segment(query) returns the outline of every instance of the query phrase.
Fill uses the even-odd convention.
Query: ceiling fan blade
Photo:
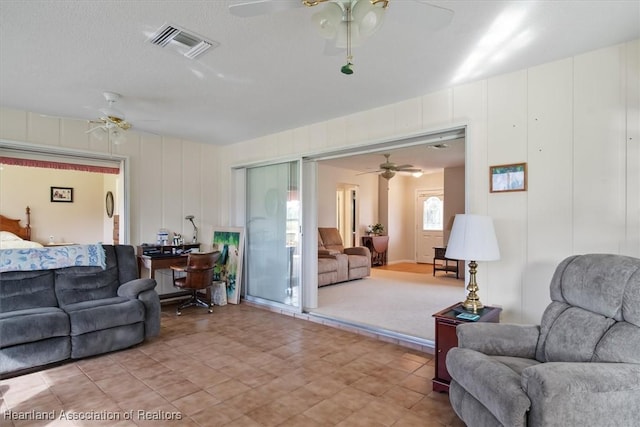
[[[231,14],[240,17],[251,17],[270,14],[271,13],[296,8],[303,6],[302,2],[298,0],[240,0],[236,1],[232,1],[228,7]]]
[[[400,170],[404,169],[413,168],[413,165],[409,164],[404,164],[402,165],[397,165],[392,168],[395,170]]]
[[[417,168],[398,168],[400,169],[396,169],[396,171],[403,172],[409,172],[411,173],[422,172],[422,170]]]
[[[452,10],[432,4],[422,0],[414,0],[422,5],[426,6],[425,11],[422,16],[421,21],[425,27],[431,30],[438,30],[449,25],[453,18],[454,14]]]
[[[102,125],[91,128],[84,133],[91,133],[99,129],[104,130],[102,131],[106,130],[104,126],[105,125]]]
[[[372,171],[363,172],[356,174],[356,176],[362,175],[366,174],[377,173],[383,172],[383,170],[376,170]]]

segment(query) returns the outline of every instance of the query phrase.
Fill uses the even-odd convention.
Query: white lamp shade
[[[452,259],[476,261],[491,261],[500,259],[500,254],[493,224],[492,218],[488,216],[469,214],[456,214],[450,235],[445,256]]]

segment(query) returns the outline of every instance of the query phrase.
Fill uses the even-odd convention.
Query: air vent
[[[211,48],[219,47],[219,43],[206,40],[202,37],[173,25],[167,25],[160,28],[149,40],[149,42],[160,47],[172,49],[181,55],[190,59],[194,59],[200,56]]]

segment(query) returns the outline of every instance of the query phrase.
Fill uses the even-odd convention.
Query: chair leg
[[[176,310],[176,315],[181,315],[182,309],[193,306],[207,308],[209,313],[213,313],[213,307],[208,303],[199,298],[197,294],[197,290],[192,290],[192,294],[190,299],[184,303],[178,306]]]

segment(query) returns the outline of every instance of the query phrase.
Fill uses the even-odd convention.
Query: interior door
[[[442,190],[418,190],[416,193],[416,200],[415,204],[416,208],[416,229],[416,262],[421,263],[433,263],[434,247],[439,246],[443,246],[443,216],[444,196]]]

